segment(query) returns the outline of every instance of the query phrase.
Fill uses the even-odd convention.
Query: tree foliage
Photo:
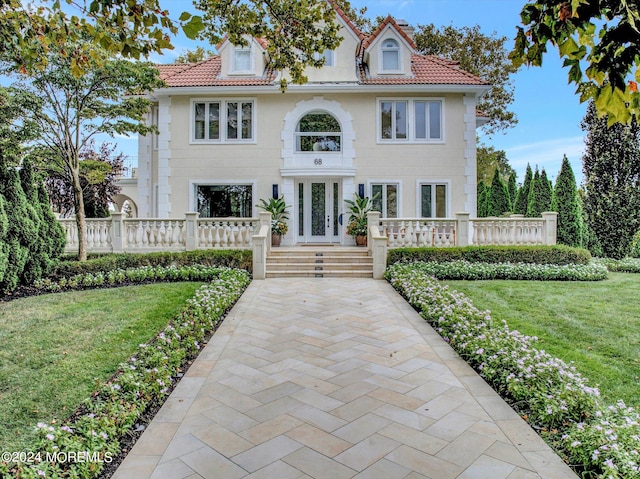
[[[518,190],[518,191],[514,207],[514,214],[526,215],[527,211],[529,192],[531,188],[531,184],[533,180],[533,172],[529,164],[527,166],[525,176],[522,186]]]
[[[521,12],[522,27],[518,27],[514,50],[511,55],[515,64],[541,65],[549,43],[557,48],[568,72],[569,82],[575,84],[581,101],[593,100],[600,116],[607,115],[609,125],[618,122],[627,123],[640,114],[640,95],[638,91],[640,56],[640,11],[636,0],[535,0],[526,2]]]
[[[507,188],[509,195],[509,199],[511,206],[511,211],[513,212],[515,208],[515,205],[517,197],[517,174],[513,170],[509,176],[507,184]]]
[[[586,133],[586,146],[583,158],[583,167],[585,192],[584,205],[586,220],[590,230],[597,240],[605,256],[619,259],[629,254],[633,237],[640,228],[640,127],[635,119],[628,125],[615,124],[608,128],[608,119],[597,117],[593,101],[589,106],[581,127]]]
[[[24,144],[36,138],[37,134],[37,129],[34,121],[26,113],[30,105],[38,101],[30,93],[23,90],[14,88],[0,87],[0,150],[4,151],[6,155],[17,158],[21,156]]]
[[[178,64],[191,63],[197,63],[205,60],[215,55],[215,52],[206,49],[199,45],[195,50],[187,50],[175,59],[174,63]]]
[[[477,217],[485,217],[489,216],[488,200],[490,188],[486,186],[484,182],[480,181],[477,184]]]
[[[582,247],[582,241],[583,230],[582,221],[582,209],[577,190],[575,178],[570,162],[564,155],[560,171],[556,179],[555,187],[553,192],[552,211],[558,212],[557,223],[557,239],[558,243],[576,247]]]
[[[93,139],[79,152],[79,177],[83,195],[84,207],[86,216],[90,218],[104,218],[109,216],[109,204],[114,202],[115,196],[122,190],[116,183],[118,175],[122,174],[125,154],[116,152],[116,146],[105,142],[97,150]],[[73,184],[69,175],[56,164],[45,161],[41,166],[46,173],[45,186],[53,208],[64,217],[72,215],[75,210],[75,204],[73,196]]]
[[[432,24],[419,26],[415,35],[415,41],[419,51],[424,54],[441,56],[459,62],[461,69],[476,75],[487,81],[491,86],[490,90],[479,99],[477,107],[491,119],[483,128],[489,134],[499,131],[503,131],[518,124],[515,112],[508,110],[514,100],[514,87],[510,76],[517,70],[509,58],[509,53],[505,45],[507,37],[500,37],[495,34],[487,35],[481,32],[478,25],[471,27],[466,26],[458,28],[451,25],[439,28]]]
[[[550,211],[552,202],[553,192],[551,183],[548,179],[544,169],[539,173],[537,168],[530,186],[526,215],[526,216],[531,217],[540,218],[543,212]]]
[[[158,77],[158,70],[149,64],[119,59],[110,59],[108,53],[94,47],[92,54],[100,59],[81,77],[74,76],[72,61],[70,57],[61,52],[51,50],[47,67],[28,82],[19,83],[20,87],[39,99],[30,106],[28,113],[39,129],[37,154],[53,164],[55,169],[67,175],[73,187],[74,208],[78,225],[79,243],[79,256],[81,260],[86,258],[85,216],[82,186],[80,180],[80,153],[96,134],[114,135],[131,133],[146,134],[153,129],[145,123],[151,102],[141,95],[165,84]],[[62,48],[73,48],[72,44]]]
[[[481,143],[476,149],[477,167],[477,181],[482,182],[487,186],[491,185],[495,170],[499,171],[501,177],[505,182],[511,174],[515,172],[509,163],[504,150],[497,150],[492,146],[488,146]]]
[[[507,187],[503,181],[498,170],[496,169],[489,191],[488,198],[488,216],[501,216],[511,211],[511,206]]]

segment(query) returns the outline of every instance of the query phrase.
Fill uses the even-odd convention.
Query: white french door
[[[301,179],[296,182],[296,203],[297,239],[298,243],[340,243],[340,232],[339,217],[341,210],[340,200],[341,196],[341,181],[337,179],[313,178],[315,179]]]

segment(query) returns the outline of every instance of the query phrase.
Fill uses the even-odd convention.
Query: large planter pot
[[[280,246],[281,242],[281,234],[273,233],[272,232],[271,241],[271,246],[276,247]]]
[[[357,246],[367,246],[367,235],[356,235],[355,237],[355,241]]]

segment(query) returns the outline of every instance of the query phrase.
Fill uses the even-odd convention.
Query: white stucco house
[[[303,85],[290,85],[283,94],[279,88],[280,72],[271,70],[263,39],[250,39],[247,47],[237,47],[225,40],[218,48],[218,55],[197,64],[158,65],[167,86],[150,93],[154,106],[148,120],[157,124],[159,134],[140,137],[135,202],[138,218],[181,218],[188,212],[198,212],[200,217],[257,217],[259,199],[283,195],[290,208],[289,230],[282,245],[313,243],[353,244],[353,239],[346,234],[345,199],[351,199],[355,193],[372,197],[379,193],[376,206],[383,218],[447,218],[463,211],[476,215],[476,155],[477,99],[489,88],[485,81],[460,69],[454,61],[416,54],[411,28],[388,17],[372,35],[365,35],[336,7],[342,43],[335,51],[322,52],[326,60],[324,67],[306,71],[309,81]]]

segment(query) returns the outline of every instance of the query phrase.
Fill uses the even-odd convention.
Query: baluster
[[[165,239],[166,245],[170,247],[174,244],[173,237],[173,221],[167,221],[165,233]]]
[[[200,222],[198,228],[199,237],[199,242],[201,246],[209,247],[209,245],[207,239],[207,230],[209,226],[207,222]]]
[[[101,221],[100,242],[100,246],[103,247],[107,247],[108,245],[108,235],[109,233],[108,224],[106,221],[102,222]]]
[[[218,247],[220,246],[220,242],[219,225],[216,223],[214,223],[212,233],[216,233],[212,236],[212,246],[214,247]]]
[[[483,220],[480,224],[480,240],[479,245],[486,245],[487,243],[487,222]]]

